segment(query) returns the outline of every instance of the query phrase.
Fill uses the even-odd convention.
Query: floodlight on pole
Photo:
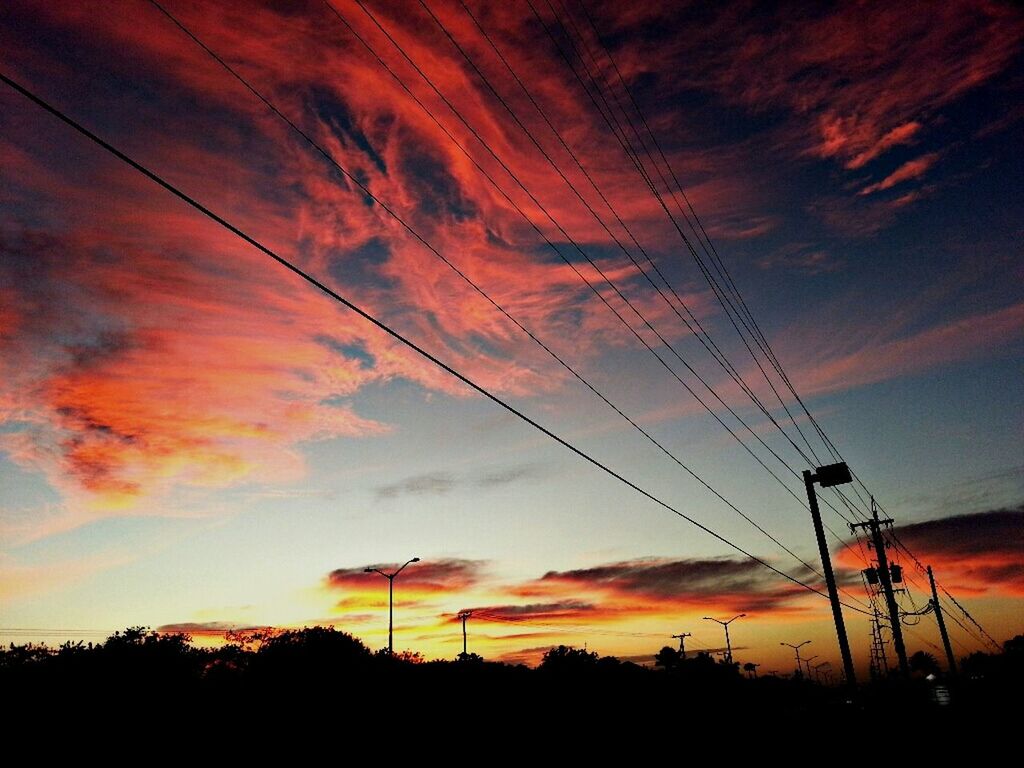
[[[846,462],[839,463],[818,467],[815,472],[804,470],[803,475],[813,524],[836,629],[841,656],[848,685],[854,687],[856,682],[852,657],[839,598],[837,586],[814,486],[816,482],[823,488],[834,487],[852,482],[852,474]]]

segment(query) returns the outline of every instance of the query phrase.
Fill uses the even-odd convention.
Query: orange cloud
[[[443,559],[409,564],[396,579],[396,607],[423,607],[447,596],[453,597],[477,585],[481,580],[486,568],[485,561],[458,559]],[[340,613],[348,615],[364,611],[386,609],[388,605],[388,584],[386,579],[377,572],[366,572],[367,567],[393,574],[402,564],[396,563],[333,570],[325,579],[325,587],[329,593],[338,595],[334,608]]]
[[[678,614],[688,610],[726,611],[755,613],[771,611],[775,615],[802,615],[807,609],[799,603],[806,594],[805,590],[768,574],[757,563],[726,558],[677,560],[651,558],[607,564],[570,571],[552,571],[535,580],[517,584],[492,587],[491,593],[519,601],[478,605],[469,608],[475,622],[528,626],[556,632],[581,626],[593,627]],[[458,620],[452,612],[443,616],[447,624]]]
[[[926,565],[931,565],[942,582],[955,592],[979,594],[993,593],[1019,597],[1024,595],[1024,519],[1024,507],[958,515],[893,528],[894,533]],[[852,556],[839,552],[839,558],[849,561]],[[855,562],[846,562],[851,569],[858,567]]]

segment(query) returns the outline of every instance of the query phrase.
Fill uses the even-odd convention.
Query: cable
[[[696,330],[670,301],[628,250],[610,230],[601,218],[578,192],[529,129],[521,120],[443,23],[423,0],[418,0],[439,28],[472,68],[495,98],[499,101],[516,123],[603,228],[647,280],[669,307],[726,372],[783,434],[784,430],[750,389],[670,283],[621,217],[580,160],[530,92],[528,88],[475,15],[462,0],[460,5],[500,60],[556,138],[649,264],[657,273],[696,326]],[[798,479],[799,474],[722,400],[706,380],[683,360],[684,364],[741,425]],[[777,481],[806,509],[806,504],[776,477]],[[845,541],[829,528],[833,536],[841,545]]]
[[[818,571],[718,492],[609,399],[517,319],[507,311],[467,275],[448,259],[431,243],[422,236],[395,211],[372,192],[365,183],[338,163],[334,157],[308,134],[300,128],[222,58],[210,48],[156,0],[148,0],[152,4],[274,113],[302,138],[341,174],[359,188],[366,197],[382,208],[412,236],[452,270],[481,296],[609,407],[634,427],[637,431],[710,492],[798,562],[820,578],[824,578]],[[851,599],[857,601],[855,596],[847,594]]]
[[[647,173],[638,155],[631,148],[627,139],[622,139],[626,132],[622,129],[609,104],[607,108],[611,116],[611,120],[580,76],[572,62],[562,49],[560,44],[530,0],[526,0],[539,24],[544,28],[559,54],[565,62],[612,132],[616,137],[620,145],[631,160],[659,204],[666,214],[713,290],[717,290],[714,280],[707,270],[698,254],[666,205],[659,191]],[[768,417],[799,454],[810,464],[812,459],[807,458],[800,447],[793,441],[737,373],[733,378],[752,400]],[[726,307],[726,313],[741,339],[746,344],[744,337]],[[852,522],[839,512],[824,496],[822,502],[845,519],[847,523]],[[597,82],[589,73],[584,63],[588,76],[597,87],[600,98],[607,105],[607,101],[604,97]],[[736,372],[727,359],[718,361],[728,370],[732,369],[731,375]],[[567,31],[563,26],[563,30],[577,55],[582,60]],[[844,541],[829,528],[830,532],[841,542]],[[841,500],[848,505],[844,497],[839,493]]]
[[[746,343],[743,335],[736,323],[732,319],[730,312],[730,308],[735,309],[729,301],[727,306],[723,301],[720,289],[715,280],[704,265],[701,258],[692,247],[688,239],[675,220],[674,215],[669,211],[656,187],[647,174],[636,152],[627,145],[628,139],[624,141],[619,135],[620,131],[625,136],[625,132],[619,124],[619,131],[616,131],[614,126],[609,123],[609,127],[619,140],[619,142],[628,156],[632,159],[639,172],[665,212],[671,222],[675,227],[679,235],[687,246],[710,286],[715,293],[726,312],[727,317],[729,317],[737,333],[744,342],[761,371],[765,377],[767,382],[772,388],[777,397],[796,427],[798,431],[804,439],[813,455],[815,450],[810,445],[798,424],[793,418],[789,410],[784,401],[782,401],[767,375],[757,360],[756,356]],[[707,234],[699,220],[682,187],[675,176],[674,172],[658,142],[656,137],[651,129],[631,92],[628,87],[610,53],[601,41],[592,20],[584,7],[583,10],[587,16],[592,28],[594,29],[595,36],[598,40],[599,44],[604,48],[605,53],[613,67],[616,71],[623,88],[629,96],[639,116],[644,123],[648,133],[651,137],[652,141],[657,148],[664,162],[675,182],[676,187],[686,202],[705,237],[714,249],[713,244],[707,236]],[[540,23],[544,26],[556,47],[588,95],[595,104],[604,119],[608,124],[608,118],[595,100],[584,82],[582,81],[571,62],[561,50],[558,42],[547,28],[543,20],[531,4],[531,8]],[[589,68],[588,68],[572,42],[571,36],[557,17],[557,15],[549,1],[548,4],[563,30],[578,57],[579,57],[589,78],[594,82],[600,96],[607,106],[609,112],[618,126],[618,122],[614,115],[614,110],[607,104],[607,100],[601,91],[600,84],[594,76],[590,74]],[[658,171],[664,185],[668,187],[671,192],[671,187],[660,172],[660,168],[655,161],[651,152],[647,149],[646,144],[643,140],[625,109],[619,101],[617,95],[614,94],[614,90],[610,89],[615,97],[616,101],[619,105],[624,117],[626,118],[642,146],[648,158]],[[763,333],[757,328],[758,334],[756,335],[751,332],[751,334],[756,344],[760,345],[758,341],[758,336],[763,339],[766,350],[765,354],[779,373],[781,378],[787,382],[788,386],[792,389],[792,385],[788,383],[788,378],[785,373],[781,368],[781,364],[778,364],[777,358],[771,350]],[[673,200],[695,235],[697,240],[708,255],[714,265],[715,261],[714,257],[708,251],[708,250],[693,224],[690,220],[685,211],[683,211],[675,197],[674,191],[672,192]],[[782,427],[772,417],[773,422],[780,432],[804,458],[809,464],[810,461],[799,446],[795,444]],[[580,38],[592,60],[596,64],[596,60],[590,52],[584,37],[572,19],[571,15],[566,12],[567,16]],[[859,517],[854,509],[839,488],[834,488],[835,492],[845,506],[853,513],[855,517]],[[827,444],[832,445],[821,429],[804,405],[804,409],[810,419]],[[742,302],[742,297],[738,292],[738,288],[732,280],[726,269],[725,273],[728,278],[727,283],[731,282],[734,291]],[[751,324],[757,327],[749,308],[743,304],[747,314],[751,320]],[[752,395],[752,399],[763,409],[756,397]],[[839,456],[832,446],[830,449],[835,456]],[[718,260],[724,270],[725,266],[719,256]],[[820,464],[815,453],[816,465]],[[750,328],[743,323],[745,328],[750,332]],[[794,396],[799,400],[799,396],[793,391]],[[717,257],[717,250],[713,252]],[[726,295],[725,300],[729,299]],[[744,319],[740,317],[741,322]],[[825,503],[831,507],[831,504]],[[838,512],[834,507],[834,511]],[[864,503],[863,499],[860,500]]]
[[[611,304],[598,288],[593,285],[497,183],[494,179],[412,91],[346,18],[329,0],[324,0],[325,4],[339,20],[357,39],[413,100],[534,230],[593,292],[617,318],[655,357],[659,362],[758,463],[791,495],[803,505],[802,501],[723,421]],[[423,71],[372,13],[359,1],[355,1],[371,21],[389,40],[410,65],[497,162],[574,248],[594,269],[644,324],[715,396],[739,422],[744,423],[653,326],[550,213],[503,160]],[[833,530],[832,535],[842,542]]]
[[[828,437],[820,425],[810,412],[806,405],[795,389],[767,339],[755,320],[725,264],[706,231],[677,177],[672,167],[664,153],[657,139],[640,108],[606,45],[602,41],[591,16],[587,10],[584,0],[580,0],[580,6],[600,45],[603,49],[616,74],[623,89],[627,94],[659,154],[665,166],[669,171],[675,185],[685,201],[694,219],[697,223],[703,236],[703,242],[698,235],[698,241],[702,243],[706,242],[705,251],[709,256],[709,260],[715,265],[726,284],[730,286],[739,304],[744,310],[751,325],[756,330],[756,334],[748,328],[755,340],[759,338],[763,345],[762,350],[773,366],[806,415],[833,456],[838,459],[843,459],[835,445]],[[975,621],[965,609],[947,592],[947,594],[988,639],[996,648],[1001,648],[998,643],[979,623]],[[898,539],[894,532],[893,538],[916,563],[923,572],[923,568],[917,559]],[[866,492],[870,493],[869,488],[854,474],[856,481]],[[857,490],[855,485],[852,489],[862,504],[867,505]],[[845,503],[847,501],[841,490],[837,487],[836,492]],[[566,16],[575,27],[571,14],[565,9]],[[585,46],[585,40],[577,27],[577,33]],[[557,15],[548,0],[548,4],[557,19]],[[680,207],[680,211],[689,223],[685,213]],[[847,507],[853,511],[853,507],[847,502]],[[623,108],[623,113],[628,119],[628,115]],[[799,427],[794,420],[794,426]],[[672,197],[675,201],[674,191]]]
[[[628,487],[693,525],[746,557],[808,591],[827,597],[825,593],[784,572],[753,554],[647,491],[541,424],[435,356],[334,290],[240,229],[156,173],[119,150],[60,110],[1,72],[0,80],[32,102],[102,148],[117,159],[136,170],[209,219],[246,242],[283,267],[347,308],[383,332],[502,408]],[[843,603],[849,609],[866,614],[862,609]]]

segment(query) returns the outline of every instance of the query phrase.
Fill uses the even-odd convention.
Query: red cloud
[[[174,488],[294,479],[304,472],[301,448],[308,441],[381,435],[389,426],[361,416],[347,401],[365,387],[401,378],[460,397],[465,390],[285,276],[132,173],[119,168],[7,93],[3,113],[4,207],[13,212],[4,241],[0,418],[20,428],[5,434],[3,447],[17,462],[43,471],[81,521],[100,514],[178,511],[166,498]],[[4,49],[17,75],[194,194],[492,389],[521,397],[563,386],[565,374],[487,303],[342,177],[158,11],[142,8],[127,25],[88,2],[11,5]],[[225,3],[199,8],[169,3],[169,8],[352,173],[536,334],[580,364],[632,339],[491,185],[427,114],[431,111],[545,233],[564,247],[561,236],[363,13],[346,5],[339,10],[424,103],[424,112],[327,9]],[[936,10],[943,22],[930,26],[902,6],[796,18],[767,33],[754,33],[728,8],[705,31],[723,44],[693,80],[750,109],[787,108],[806,130],[829,133],[804,142],[813,152],[858,168],[891,147],[917,140],[933,110],[992,76],[1016,50],[1020,24],[1001,7],[949,3]],[[575,199],[424,13],[396,4],[372,12],[558,221],[632,297],[641,281],[585,208]],[[536,21],[519,5],[480,8],[483,23],[625,219],[661,246],[673,235],[650,196],[636,193],[635,175],[553,49],[536,45]],[[736,221],[734,200],[754,200],[754,185],[735,171],[735,155],[669,151],[678,168],[700,179],[691,196],[697,208],[717,212],[710,231],[743,238],[768,231],[774,218]],[[436,9],[544,144],[568,168],[562,150],[458,7]],[[639,37],[619,54],[627,79],[678,61],[705,60]],[[610,4],[598,9],[602,28],[625,30],[648,19],[649,10]],[[644,290],[636,304],[657,324],[670,310]],[[650,115],[657,129],[681,128],[676,110]],[[49,39],[75,39],[73,53],[43,44]],[[707,312],[702,294],[685,295],[699,315]],[[568,174],[575,187],[588,188],[575,171]],[[861,42],[880,41],[869,57]]]
[[[901,125],[897,126],[884,135],[872,146],[856,155],[847,162],[845,168],[855,170],[860,168],[889,149],[896,146],[909,143],[918,133],[922,126],[918,121],[911,121]]]
[[[682,87],[714,90],[720,98],[755,111],[789,113],[783,135],[810,155],[834,159],[850,170],[860,169],[892,148],[916,141],[936,119],[936,112],[1004,70],[1019,50],[1024,32],[1024,19],[1011,5],[957,0],[939,5],[890,4],[825,6],[759,8],[755,14],[742,4],[725,4],[690,15],[687,35],[635,45],[643,30],[657,24],[679,23],[680,8],[652,5],[626,12],[614,3],[600,6],[601,28],[614,28],[618,39],[631,41],[617,52],[621,69],[630,77],[659,76],[667,62],[687,61],[665,88],[664,98],[670,98]]]
[[[72,143],[76,173],[69,176],[47,148],[69,138],[45,117],[16,107],[17,120],[0,150],[18,172],[4,192],[14,208],[61,220],[8,234],[4,309],[4,418],[28,425],[3,445],[17,462],[41,470],[77,509],[105,515],[136,510],[182,483],[205,486],[298,478],[304,467],[297,445],[312,440],[381,434],[389,426],[360,417],[345,400],[366,385],[402,377],[460,396],[466,390],[275,270],[237,242],[204,223],[130,172],[109,164],[88,147]],[[494,390],[523,396],[561,385],[566,375],[452,272],[338,177],[172,24],[155,12],[130,25],[112,24],[86,6],[55,5],[33,10],[35,22],[74,33],[92,67],[117,73],[122,62],[97,51],[121,51],[160,85],[160,97],[138,106],[123,92],[105,93],[99,76],[69,96],[64,106],[81,115],[134,110],[121,141],[144,160],[333,284]],[[270,95],[331,153],[530,328],[581,359],[631,339],[568,266],[536,251],[536,236],[336,19],[316,16],[283,18],[274,10],[218,6],[182,19]],[[548,172],[523,135],[511,132],[467,72],[402,11],[384,9],[381,20],[425,67],[574,235],[583,240],[605,237],[583,211],[549,189]],[[550,96],[549,112],[579,129],[573,139],[585,147],[600,141],[562,86],[546,62],[518,61],[522,73]],[[11,48],[24,68],[71,82],[80,74],[70,62],[47,58],[43,49],[14,42]],[[630,205],[621,169],[597,166],[593,172]],[[635,268],[599,259],[609,276],[624,287],[637,277]],[[502,15],[496,34],[509,46],[523,20]],[[352,15],[355,26],[384,50],[387,44],[360,13]],[[643,297],[636,302],[655,322],[669,309]],[[625,214],[651,218],[650,211],[626,207]],[[702,297],[688,296],[699,313]]]
[[[865,195],[889,189],[903,182],[918,178],[923,175],[932,167],[939,157],[939,153],[931,153],[906,162],[878,183],[865,186],[858,194]]]

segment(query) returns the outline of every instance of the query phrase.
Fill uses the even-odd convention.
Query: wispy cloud
[[[904,182],[922,177],[939,159],[940,153],[929,153],[904,163],[879,182],[864,187],[858,194],[867,195],[880,191],[884,191]]]
[[[451,491],[456,486],[456,480],[451,474],[442,472],[434,472],[413,476],[398,482],[379,486],[376,490],[378,498],[387,499],[405,495],[417,496],[422,495],[442,495]]]
[[[378,486],[375,491],[379,499],[391,499],[401,496],[421,496],[444,495],[458,489],[482,489],[487,490],[520,483],[545,476],[549,471],[539,464],[520,464],[501,468],[486,469],[473,474],[459,475],[449,472],[429,472],[411,476],[396,482]]]
[[[808,244],[801,244],[797,243],[780,247],[774,251],[758,259],[757,264],[760,268],[765,270],[778,268],[809,275],[826,274],[841,270],[844,266],[843,260],[833,256],[826,251]]]
[[[514,587],[512,592],[522,597],[567,598],[572,595],[586,595],[588,601],[595,602],[605,617],[648,614],[699,606],[748,612],[764,610],[786,611],[800,610],[793,602],[805,593],[802,589],[773,575],[753,561],[727,558],[701,559],[666,559],[650,558],[611,563],[577,570],[548,572],[539,579]]]

